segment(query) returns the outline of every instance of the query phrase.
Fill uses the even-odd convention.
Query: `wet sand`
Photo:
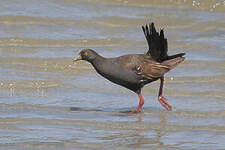
[[[225,149],[225,49],[225,2],[217,0],[182,1],[178,0],[164,1],[131,0],[127,1],[120,0],[116,1],[102,0],[97,1],[65,0],[61,1],[53,0],[40,1],[30,0],[12,1],[0,1],[0,134],[0,150],[37,149],[45,150],[72,149],[119,149],[202,150],[220,150]],[[88,48],[94,49],[103,56],[110,57],[133,53],[144,53],[147,49],[147,43],[140,27],[153,20],[157,28],[164,28],[169,44],[169,55],[181,52],[186,52],[186,60],[180,65],[166,75],[164,93],[173,107],[173,112],[166,112],[157,101],[159,81],[150,84],[143,89],[143,94],[145,101],[143,112],[132,116],[127,112],[135,108],[138,104],[138,97],[130,91],[108,81],[96,73],[89,63],[83,62],[73,64],[72,60],[77,54],[79,49]]]

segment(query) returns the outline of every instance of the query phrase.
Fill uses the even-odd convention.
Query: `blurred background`
[[[0,149],[4,150],[13,149],[39,149],[43,150],[72,149],[129,149],[192,150],[220,150],[225,149],[225,35],[225,0],[219,0],[76,0],[1,0],[0,5]],[[78,55],[79,49],[92,48],[105,57],[113,57],[133,53],[145,53],[148,47],[141,26],[154,21],[157,29],[163,28],[169,44],[169,54],[186,52],[186,60],[180,65],[166,75],[164,93],[173,107],[173,112],[166,112],[158,102],[157,97],[159,81],[150,84],[143,89],[143,95],[145,99],[144,112],[134,115],[130,115],[125,111],[134,109],[138,104],[138,97],[130,91],[112,83],[101,77],[95,71],[88,62],[81,62],[74,64],[71,59]]]

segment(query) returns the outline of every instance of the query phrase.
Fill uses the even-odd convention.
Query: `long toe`
[[[131,111],[129,114],[135,114],[139,112],[136,110]]]
[[[172,105],[171,107],[166,101],[168,100],[163,96],[159,96],[158,99],[162,106],[168,110],[169,111],[173,110],[172,109]]]
[[[130,112],[130,114],[135,114],[140,112],[140,108],[139,110],[138,108]]]

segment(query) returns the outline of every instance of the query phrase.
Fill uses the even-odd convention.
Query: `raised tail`
[[[185,55],[185,53],[180,53],[178,54],[172,55],[167,57],[166,60],[175,59],[173,58],[181,57]]]
[[[154,61],[161,62],[164,60],[169,56],[167,55],[168,49],[167,40],[164,36],[164,32],[162,28],[160,31],[161,32],[157,32],[155,28],[154,24],[153,22],[148,25],[144,26],[142,26],[143,31],[145,35],[148,45],[149,48],[147,53],[146,54],[146,55],[150,55]]]
[[[149,47],[149,49],[146,54],[146,55],[150,55],[152,59],[156,61],[161,63],[165,61],[173,59],[179,57],[181,57],[186,54],[184,53],[177,54],[170,56],[168,56],[168,45],[167,40],[164,36],[164,32],[162,28],[160,31],[161,32],[157,32],[155,28],[154,24],[153,22],[148,25],[142,27],[144,33]]]
[[[179,54],[177,54],[177,56],[175,58],[168,60],[162,62],[161,64],[168,67],[169,69],[170,70],[174,68],[179,64],[184,61],[185,57],[181,57],[185,54],[183,53]],[[173,56],[175,56],[174,54]]]

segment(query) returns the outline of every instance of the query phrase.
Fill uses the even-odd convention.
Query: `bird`
[[[139,102],[138,106],[133,110],[129,112],[133,114],[141,111],[144,104],[144,99],[141,93],[142,89],[145,85],[160,79],[160,85],[158,95],[158,100],[163,107],[170,112],[172,110],[172,106],[167,103],[167,98],[163,96],[164,75],[169,71],[174,68],[179,64],[184,61],[185,57],[184,58],[185,53],[180,53],[173,55],[168,56],[168,45],[167,38],[164,37],[164,29],[160,29],[160,31],[156,31],[155,26],[153,22],[141,27],[144,33],[144,34],[148,44],[148,52],[141,54],[128,54],[117,57],[109,58],[104,57],[99,54],[94,50],[90,49],[84,49],[80,51],[78,56],[72,60],[75,62],[82,60],[89,62],[93,66],[97,73],[112,82],[128,89],[136,93],[139,98]]]

